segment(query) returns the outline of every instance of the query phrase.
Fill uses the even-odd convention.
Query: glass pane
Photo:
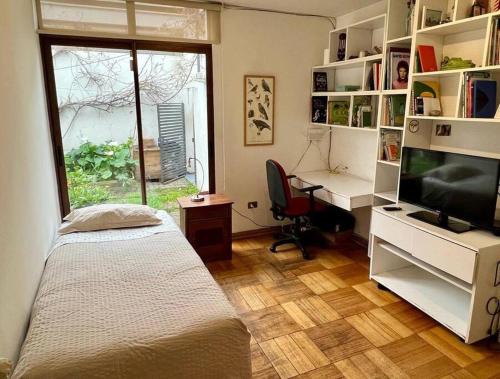
[[[148,204],[153,207],[166,210],[175,216],[178,211],[177,198],[187,196],[209,190],[208,163],[207,93],[206,86],[206,56],[201,54],[148,51],[138,51],[138,58],[143,134],[145,146],[145,159]]]
[[[55,46],[52,49],[57,96],[71,208],[76,208],[101,203],[142,203],[140,183],[139,157],[137,143],[137,133],[134,82],[133,73],[130,69],[130,52],[126,50]]]
[[[176,7],[171,6],[141,3],[139,1],[136,5],[136,28],[138,35],[143,35],[202,40],[208,40],[207,25],[207,11],[203,9]]]
[[[91,3],[83,1],[80,3],[73,1],[55,0],[40,0],[41,6],[43,28],[54,29],[63,29],[80,31],[95,32],[120,33],[124,34],[128,33],[126,5],[125,1],[117,0],[93,0]]]

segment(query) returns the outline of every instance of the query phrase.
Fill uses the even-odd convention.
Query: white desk
[[[346,173],[338,174],[332,174],[327,170],[315,171],[296,173],[297,178],[292,179],[292,186],[298,189],[315,185],[321,185],[325,188],[314,192],[315,197],[334,205],[349,211],[355,208],[363,207],[372,205],[373,197],[373,183],[355,176]]]

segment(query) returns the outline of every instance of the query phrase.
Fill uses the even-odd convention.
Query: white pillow
[[[156,211],[148,206],[144,205],[122,204],[101,204],[73,210],[71,213],[64,218],[64,222],[61,226],[58,232],[60,235],[75,232],[95,231],[97,230],[158,225],[163,221],[156,215]]]

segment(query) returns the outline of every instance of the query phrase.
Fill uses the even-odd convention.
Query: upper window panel
[[[208,40],[207,21],[207,12],[205,9],[178,7],[136,2],[135,6],[136,24],[136,33],[139,35],[145,35],[159,37],[168,37],[178,39]]]
[[[128,34],[128,24],[126,2],[119,0],[94,0],[83,2],[63,0],[40,0],[41,24],[41,29],[47,29],[73,31],[79,32],[124,34]]]
[[[212,3],[201,3],[179,0],[141,0],[137,1],[129,0],[35,0],[37,5],[39,31],[43,33],[81,35],[103,37],[121,37],[141,39],[215,43],[220,42],[220,6]]]

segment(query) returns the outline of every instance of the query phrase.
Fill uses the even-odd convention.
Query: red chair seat
[[[289,206],[284,210],[284,214],[288,217],[295,217],[302,216],[307,214],[311,211],[310,206],[310,199],[307,197],[294,197],[289,200]],[[325,207],[315,201],[315,211],[321,211]]]

